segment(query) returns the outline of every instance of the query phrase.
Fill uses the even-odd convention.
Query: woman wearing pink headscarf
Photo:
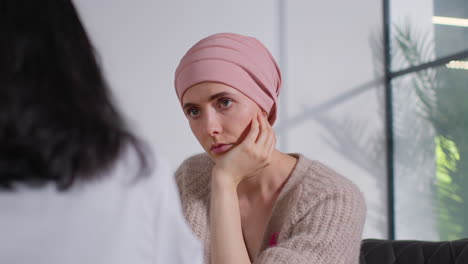
[[[318,263],[323,264],[358,263],[362,231],[365,217],[365,204],[361,193],[353,183],[321,163],[310,160],[300,154],[286,154],[277,150],[275,133],[272,127],[277,117],[277,104],[281,83],[280,69],[269,51],[255,38],[229,33],[222,33],[209,36],[196,43],[182,58],[175,74],[175,86],[177,94],[192,131],[206,153],[193,156],[183,162],[176,173],[176,177],[186,218],[195,234],[203,241],[205,248],[205,262],[214,264],[223,263]]]

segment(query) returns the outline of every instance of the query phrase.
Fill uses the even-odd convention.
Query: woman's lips
[[[229,149],[231,148],[232,144],[216,144],[211,147],[211,152],[213,152],[215,154],[219,154],[225,152]]]

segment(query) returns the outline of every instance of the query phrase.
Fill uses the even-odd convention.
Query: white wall
[[[288,152],[301,152],[314,159],[320,160],[333,167],[340,173],[356,182],[364,193],[368,204],[368,214],[364,237],[386,237],[386,197],[384,131],[382,65],[382,12],[381,1],[366,0],[346,1],[335,0],[323,1],[296,0],[287,2],[287,73],[288,85],[285,91],[287,100],[283,109],[287,118],[285,123],[280,124],[280,132],[286,141],[284,145]]]
[[[382,68],[375,54],[382,54],[379,48],[371,48],[372,39],[381,40],[381,1],[368,0],[346,1],[286,1],[284,13],[286,19],[283,25],[285,32],[284,46],[280,47],[279,1],[263,0],[210,1],[206,0],[191,1],[187,0],[160,1],[142,0],[125,1],[121,0],[75,0],[85,23],[100,54],[107,77],[123,110],[149,142],[167,155],[175,167],[189,155],[203,151],[192,135],[180,108],[173,87],[173,74],[180,58],[190,46],[203,37],[216,32],[233,32],[255,36],[268,46],[277,59],[282,47],[284,58],[280,63],[284,68],[285,84],[280,100],[280,119],[276,127],[282,150],[289,152],[301,152],[314,159],[321,160],[358,184],[365,194],[368,205],[368,216],[364,236],[382,238],[386,236],[386,201],[383,129],[382,87],[379,80]]]

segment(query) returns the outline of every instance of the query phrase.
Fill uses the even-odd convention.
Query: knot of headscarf
[[[190,48],[181,60],[175,72],[175,88],[179,99],[182,105],[183,96],[186,91],[191,87],[197,84],[208,81],[221,83],[233,87],[254,101],[260,108],[268,113],[268,118],[271,125],[275,122],[277,114],[277,104],[279,91],[281,87],[281,75],[280,70],[274,58],[265,46],[255,38],[231,33],[219,33],[207,37],[197,42],[194,46]]]

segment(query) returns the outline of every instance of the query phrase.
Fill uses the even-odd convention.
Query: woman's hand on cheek
[[[222,183],[235,187],[244,179],[253,175],[270,164],[273,151],[274,151],[276,143],[276,136],[265,115],[261,113],[257,113],[256,117],[252,119],[250,130],[243,141],[238,145],[223,155],[222,155],[214,159],[216,164],[213,170],[213,175],[214,179]]]

